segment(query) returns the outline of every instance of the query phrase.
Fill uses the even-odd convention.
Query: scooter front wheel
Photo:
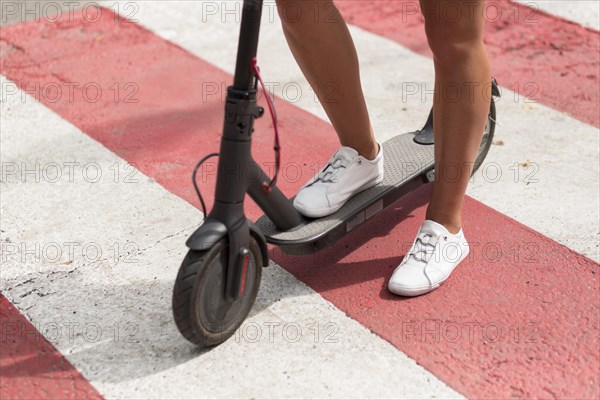
[[[245,278],[244,293],[235,300],[226,300],[225,295],[225,290],[228,255],[228,244],[226,238],[222,239],[209,249],[205,251],[198,251],[190,250],[183,261],[175,283],[172,302],[174,319],[181,334],[189,341],[201,347],[209,347],[217,345],[225,341],[233,335],[246,318],[254,303],[259,289],[262,272],[262,258],[259,246],[255,239],[251,237],[249,245],[250,255]]]

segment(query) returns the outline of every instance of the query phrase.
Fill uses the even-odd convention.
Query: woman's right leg
[[[287,0],[277,0],[278,9],[286,39],[297,62],[319,99],[339,137],[342,146],[316,175],[299,191],[294,200],[295,208],[306,216],[316,218],[327,216],[339,210],[347,200],[357,193],[382,182],[384,174],[383,152],[374,138],[361,85],[358,60],[354,44],[344,20],[331,0],[313,0],[309,1]]]
[[[277,0],[278,11],[283,24],[283,30],[289,46],[298,64],[320,101],[338,135],[342,145],[355,149],[359,154],[367,159],[374,159],[379,151],[373,134],[361,86],[358,60],[354,44],[344,20],[331,0],[313,0],[309,1],[287,0]]]

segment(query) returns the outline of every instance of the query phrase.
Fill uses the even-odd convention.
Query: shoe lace
[[[319,173],[316,178],[314,183],[320,180],[325,183],[337,183],[337,177],[339,174],[339,170],[346,168],[346,164],[345,166],[342,158],[335,158],[326,165]]]
[[[438,238],[434,239],[432,234],[428,233],[420,233],[417,237],[413,246],[407,255],[407,259],[412,256],[415,260],[422,263],[427,264],[433,255]]]
[[[407,254],[405,258],[407,261],[411,256],[419,263],[423,264],[423,273],[432,285],[435,277],[430,276],[431,270],[429,270],[429,263],[434,253],[436,247],[441,239],[442,240],[447,241],[447,236],[444,235],[435,237],[429,233],[420,233],[417,237],[413,246]]]

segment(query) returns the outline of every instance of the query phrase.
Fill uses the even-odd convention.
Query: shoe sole
[[[414,297],[426,294],[431,292],[435,290],[441,286],[448,278],[447,278],[432,287],[408,288],[402,288],[396,287],[390,284],[388,286],[388,290],[392,293],[400,296],[407,297]]]

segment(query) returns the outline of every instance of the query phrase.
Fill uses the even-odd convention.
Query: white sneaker
[[[339,149],[325,166],[306,184],[300,190],[294,200],[293,205],[299,212],[308,217],[318,218],[333,214],[341,208],[349,198],[358,193],[382,182],[384,175],[384,160],[382,148],[379,144],[379,152],[375,159],[369,160],[359,155],[357,151],[352,148],[344,146]]]
[[[455,268],[465,259],[469,252],[469,247],[464,236],[462,229],[456,234],[451,234],[443,225],[427,219],[422,225],[411,248],[393,273],[388,284],[388,288],[392,293],[403,296],[418,296],[432,291],[440,286],[450,275]]]

